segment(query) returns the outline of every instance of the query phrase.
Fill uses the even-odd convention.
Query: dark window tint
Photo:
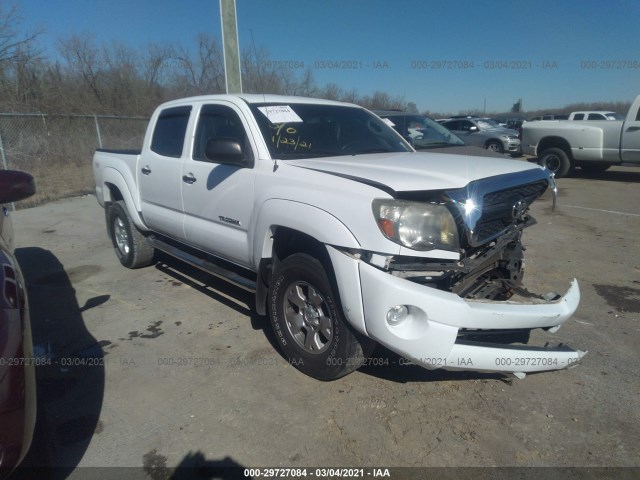
[[[166,109],[161,112],[156,124],[152,140],[151,150],[161,155],[171,157],[179,158],[182,154],[186,130],[192,106],[185,106]]]
[[[250,146],[243,126],[240,119],[235,111],[227,107],[218,105],[205,105],[201,110],[196,129],[195,140],[193,150],[193,159],[202,161],[206,160],[204,152],[208,141],[213,139],[222,140],[235,140],[242,146],[246,158],[252,158]]]
[[[460,121],[456,120],[452,121],[446,122],[445,121],[443,125],[450,130],[460,130]]]
[[[606,118],[601,114],[597,114],[591,113],[593,114],[589,114],[587,119],[590,120],[606,120]]]
[[[472,122],[468,121],[460,121],[460,128],[458,128],[462,131],[469,131],[471,127],[475,126]]]
[[[573,119],[576,120],[583,120],[584,118],[584,114],[577,114],[575,115],[574,115]]]

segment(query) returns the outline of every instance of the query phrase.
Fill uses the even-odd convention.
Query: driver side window
[[[218,105],[204,105],[200,112],[196,129],[194,141],[192,159],[200,161],[210,161],[205,156],[205,151],[207,143],[211,140],[230,140],[237,141],[242,147],[245,158],[248,163],[252,163],[253,159],[252,150],[245,130],[239,117],[236,112],[227,107]]]
[[[461,121],[460,130],[466,132],[468,132],[473,125],[474,124],[468,121]]]

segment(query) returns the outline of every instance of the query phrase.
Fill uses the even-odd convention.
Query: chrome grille
[[[524,220],[518,216],[536,199],[543,194],[549,185],[549,174],[544,170],[534,169],[512,174],[498,176],[472,182],[465,188],[445,192],[452,201],[454,217],[460,226],[468,244],[475,247],[486,243],[498,237],[518,222]],[[471,199],[476,208],[470,211],[465,212],[465,204]]]

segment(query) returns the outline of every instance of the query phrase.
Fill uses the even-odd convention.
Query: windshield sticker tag
[[[272,124],[286,123],[303,122],[303,120],[292,110],[290,106],[286,105],[282,105],[278,106],[273,106],[257,107],[268,119]]]
[[[391,127],[395,127],[395,125],[391,120],[387,118],[383,118],[382,121],[387,124],[387,125]]]

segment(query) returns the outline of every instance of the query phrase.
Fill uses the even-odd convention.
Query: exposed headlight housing
[[[424,251],[438,249],[456,251],[459,247],[459,241],[458,230],[454,218],[446,207],[440,204],[424,203],[390,199],[375,199],[372,204],[373,212],[377,224],[384,236],[395,243],[414,250]]]

